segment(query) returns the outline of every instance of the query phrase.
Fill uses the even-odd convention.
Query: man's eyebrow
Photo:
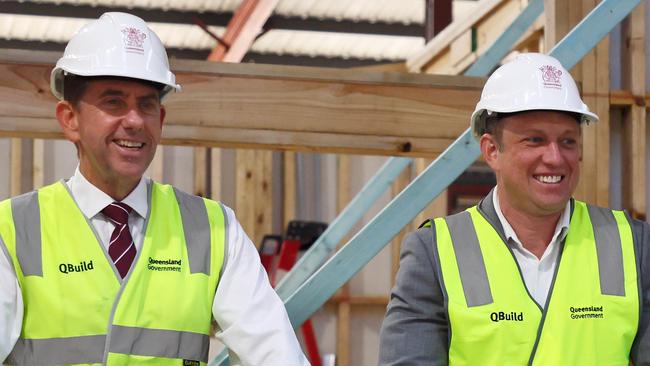
[[[159,94],[155,92],[152,92],[152,93],[138,97],[137,99],[140,100],[146,100],[153,99],[158,100],[159,98]]]
[[[102,98],[108,96],[122,96],[122,97],[127,95],[128,94],[120,90],[114,89],[108,89],[101,93],[99,97]],[[158,99],[158,95],[156,92],[152,92],[152,93],[141,96],[136,99],[140,100],[157,99]]]
[[[124,92],[119,90],[113,89],[108,89],[106,90],[100,94],[100,99],[101,97],[110,96],[124,96],[125,94]]]

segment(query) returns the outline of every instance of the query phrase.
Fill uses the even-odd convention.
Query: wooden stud
[[[350,156],[344,155],[339,155],[338,157],[337,172],[338,170],[337,181],[337,212],[340,212],[346,207],[350,200],[350,168],[351,160]]]
[[[37,189],[43,186],[45,181],[44,177],[45,157],[45,141],[41,139],[33,139],[33,158],[32,171],[33,189]]]
[[[337,359],[336,366],[350,366],[350,354],[349,350],[350,346],[350,323],[351,303],[346,299],[338,302],[337,311],[337,329],[336,352]]]
[[[609,56],[610,40],[608,36],[596,46],[596,96],[594,109],[600,120],[594,127],[596,130],[596,144],[598,147],[598,157],[596,163],[597,176],[596,177],[596,195],[595,204],[605,207],[610,206],[610,176],[609,172],[610,168],[611,144],[610,105],[609,101],[610,79]]]
[[[350,356],[349,352],[350,342],[350,326],[349,322],[350,314],[350,304],[347,300],[350,296],[350,287],[348,282],[338,292],[338,296],[341,296],[343,300],[339,303],[337,312],[338,316],[337,321],[337,343],[336,347],[337,359],[337,365],[346,366],[350,366]],[[337,212],[341,212],[346,207],[350,200],[350,157],[346,155],[338,155],[337,178]],[[341,242],[345,243],[347,240],[345,239]]]
[[[570,28],[569,15],[569,1],[557,0],[545,0],[544,3],[545,25],[544,32],[545,50],[551,50],[555,44],[567,34]]]
[[[297,190],[296,183],[296,153],[287,151],[283,153],[284,179],[283,190],[283,204],[284,210],[283,228],[287,228],[290,221],[296,219],[296,194]]]
[[[221,168],[222,168],[221,160],[222,154],[221,149],[217,148],[212,148],[210,155],[211,162],[210,177],[210,186],[211,198],[218,201],[221,200],[222,176]]]
[[[22,144],[23,140],[19,138],[11,138],[11,158],[10,163],[11,167],[10,188],[10,196],[16,196],[22,193]]]
[[[207,195],[207,176],[206,172],[207,162],[207,148],[203,147],[197,147],[193,149],[194,165],[194,179],[193,188],[194,194],[199,196],[206,197]]]
[[[627,209],[634,218],[646,219],[646,103],[635,103],[624,116],[623,127],[623,165],[627,168],[623,169],[623,207]],[[646,71],[645,66],[645,46],[644,42],[645,22],[645,4],[640,4],[623,23],[622,31],[624,36],[622,57],[624,74],[622,84],[630,90],[637,101],[643,101],[646,93],[645,78]]]
[[[253,241],[257,232],[255,222],[255,202],[254,198],[255,184],[255,151],[249,149],[237,150],[235,156],[236,166],[236,193],[235,208],[240,222],[244,230]],[[259,243],[254,244],[259,245]]]
[[[609,156],[609,145],[602,147],[608,150],[603,152],[598,144],[596,127],[592,126],[583,126],[582,133],[582,148],[581,175],[579,183],[574,196],[579,199],[593,204],[597,204],[597,183],[599,178],[598,163],[605,153]],[[583,101],[596,113],[597,101],[595,97],[597,93],[597,55],[594,49],[590,51],[572,71],[577,81],[582,83]],[[574,0],[570,2],[569,16],[570,28],[577,24],[583,15],[592,10],[595,5],[594,0],[584,0],[578,1]],[[603,179],[608,179],[608,171],[605,178]],[[580,7],[576,9],[573,7]]]
[[[164,145],[158,145],[156,151],[155,155],[150,166],[151,174],[151,178],[155,181],[160,182],[164,181]]]
[[[253,167],[249,167],[254,171],[254,190],[248,194],[253,197],[254,203],[254,209],[253,213],[255,224],[255,233],[252,238],[258,248],[260,246],[264,235],[272,233],[272,159],[272,151],[254,150],[255,160]]]

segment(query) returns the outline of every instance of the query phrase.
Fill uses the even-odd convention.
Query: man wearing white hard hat
[[[647,223],[632,219],[624,212],[593,206],[572,198],[579,178],[579,163],[581,156],[581,127],[599,120],[582,101],[571,75],[556,59],[542,54],[522,54],[495,71],[487,81],[471,121],[472,132],[479,143],[483,158],[495,173],[497,185],[478,205],[455,215],[429,220],[404,240],[396,283],[381,331],[380,365],[631,365],[650,365],[650,246],[650,229]]]
[[[160,101],[170,92],[181,90],[170,70],[164,46],[142,19],[123,13],[106,13],[80,30],[69,42],[51,77],[52,93],[57,97],[56,116],[65,135],[76,147],[80,164],[71,178],[0,203],[0,361],[13,365],[70,365],[74,364],[137,365],[207,365],[210,329],[213,318],[219,327],[217,336],[231,351],[231,364],[252,365],[307,365],[283,305],[270,286],[254,246],[243,231],[231,209],[217,202],[194,196],[143,177],[160,140],[165,111]]]

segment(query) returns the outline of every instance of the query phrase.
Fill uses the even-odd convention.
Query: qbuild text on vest
[[[493,312],[490,314],[490,318],[493,322],[508,321],[523,321],[523,312],[505,312],[501,311],[499,312]]]
[[[59,266],[59,271],[62,273],[67,274],[75,272],[83,272],[87,271],[92,270],[94,269],[93,262],[91,259],[89,262],[83,261],[76,265],[68,263],[61,263]]]

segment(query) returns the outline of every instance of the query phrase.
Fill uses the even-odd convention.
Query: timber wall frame
[[[176,61],[171,64],[184,91],[169,96],[165,102],[168,112],[163,130],[163,144],[240,148],[254,148],[318,152],[436,157],[466,128],[469,116],[479,98],[484,79],[452,76],[346,71],[341,70],[246,64],[227,64],[198,61]],[[0,50],[0,137],[63,138],[53,115],[55,100],[49,92],[49,73],[59,55],[47,52]]]

